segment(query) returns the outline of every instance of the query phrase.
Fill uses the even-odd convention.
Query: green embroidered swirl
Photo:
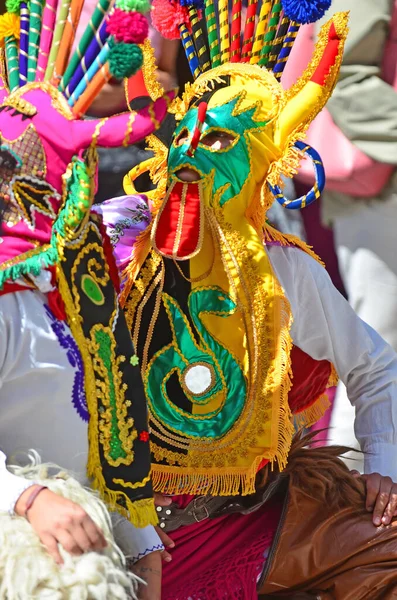
[[[171,430],[188,437],[207,438],[216,438],[225,435],[239,417],[244,407],[246,395],[246,382],[240,365],[230,352],[212,337],[200,319],[203,314],[214,314],[224,318],[234,313],[236,309],[235,303],[219,288],[196,289],[190,293],[188,301],[189,311],[200,340],[196,342],[187,319],[174,299],[167,294],[163,294],[163,302],[167,312],[173,335],[173,341],[154,356],[147,369],[145,380],[146,391],[152,414]],[[217,393],[222,400],[218,409],[204,414],[192,414],[176,406],[167,395],[167,382],[175,371],[188,399],[195,405],[206,406]]]

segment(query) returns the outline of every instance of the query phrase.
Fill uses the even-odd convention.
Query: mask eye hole
[[[189,132],[187,128],[186,127],[182,129],[182,130],[176,137],[174,141],[174,145],[177,147],[181,146],[188,142],[189,136]]]
[[[218,151],[223,150],[229,147],[235,142],[236,136],[232,133],[220,130],[213,130],[200,138],[200,144],[211,149],[213,151]]]

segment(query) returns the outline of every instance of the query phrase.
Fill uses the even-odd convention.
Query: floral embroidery
[[[139,364],[139,358],[135,353],[130,359],[130,364],[133,366],[138,366]]]
[[[84,367],[79,349],[73,337],[68,331],[64,322],[58,320],[54,315],[48,306],[44,306],[47,314],[51,321],[51,327],[59,342],[62,348],[67,351],[67,356],[69,363],[75,370],[75,374],[72,392],[72,402],[77,412],[83,421],[88,422],[89,416],[86,400],[84,381]]]
[[[109,229],[109,235],[112,245],[116,246],[120,240],[124,235],[124,231],[133,227],[133,226],[142,222],[149,224],[151,216],[148,213],[148,209],[147,205],[143,203],[138,203],[134,209],[128,209],[131,214],[131,217],[127,217],[120,220],[115,223],[114,227]]]
[[[140,441],[144,442],[148,442],[149,440],[149,433],[146,431],[142,431],[139,435],[139,437]]]

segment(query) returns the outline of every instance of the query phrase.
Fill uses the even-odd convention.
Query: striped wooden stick
[[[60,6],[56,27],[54,33],[51,47],[50,54],[44,79],[46,81],[51,79],[53,74],[54,69],[56,60],[60,46],[68,15],[70,7],[71,0],[61,0],[61,8]]]
[[[254,36],[256,21],[256,15],[258,3],[258,0],[248,0],[248,4],[247,9],[246,18],[243,36],[243,44],[242,51],[241,62],[248,62],[250,61],[253,44],[254,40]]]
[[[51,80],[54,86],[58,86],[59,83],[65,71],[68,62],[75,37],[80,17],[84,2],[84,0],[71,0],[68,16],[65,25],[55,63]]]
[[[64,91],[80,62],[96,33],[103,20],[106,15],[112,0],[99,0],[97,5],[80,41],[60,82],[59,87],[60,91]]]
[[[210,57],[204,33],[201,24],[197,9],[194,7],[189,7],[189,17],[196,49],[197,54],[200,65],[201,71],[204,72],[211,68],[211,64]]]
[[[259,60],[261,51],[263,47],[264,38],[272,6],[272,0],[264,0],[260,11],[258,23],[256,29],[255,37],[252,50],[250,61],[251,64],[257,64]]]
[[[43,81],[48,63],[50,50],[53,37],[58,4],[58,0],[47,0],[44,9],[40,42],[36,76],[36,81]]]
[[[267,66],[274,39],[275,39],[280,18],[282,10],[282,2],[276,2],[273,7],[271,13],[267,30],[264,40],[264,45],[261,52],[258,65],[262,66]]]
[[[6,63],[7,67],[8,79],[10,92],[12,92],[19,88],[19,63],[18,48],[18,44],[14,35],[10,35],[4,39],[5,47]]]
[[[21,2],[20,7],[20,39],[19,62],[19,73],[20,85],[21,87],[27,83],[28,55],[29,33],[29,10],[26,2]]]
[[[205,15],[206,19],[209,44],[210,55],[212,67],[215,68],[221,64],[219,46],[217,28],[217,23],[215,11],[214,0],[206,0],[205,7]]]
[[[185,24],[180,24],[179,28],[181,36],[181,40],[187,57],[190,69],[194,79],[197,79],[200,74],[201,74],[201,70],[197,54],[194,46],[193,41],[187,27]]]
[[[93,62],[76,87],[74,91],[70,96],[68,100],[68,104],[72,107],[75,105],[79,98],[85,91],[98,72],[100,71],[108,59],[110,50],[108,43],[106,43],[99,54]]]
[[[222,64],[226,63],[230,61],[230,52],[229,31],[229,27],[228,0],[219,0],[218,4],[219,14],[219,31],[221,55],[221,62]]]
[[[273,70],[278,58],[280,52],[283,46],[286,36],[288,32],[290,23],[290,19],[284,15],[282,19],[275,38],[272,45],[268,60],[267,67],[268,70]]]
[[[300,24],[296,22],[292,21],[282,47],[279,54],[277,61],[273,69],[276,78],[280,80],[290,54],[294,43],[300,28]]]
[[[83,94],[79,98],[72,109],[73,114],[78,118],[84,116],[92,103],[106,83],[111,80],[112,76],[110,72],[108,62],[97,73],[87,87]]]
[[[233,0],[232,9],[232,21],[230,30],[231,32],[231,56],[230,58],[231,62],[240,62],[241,58],[241,22],[242,0]]]
[[[32,82],[35,80],[40,40],[42,25],[42,17],[44,4],[43,0],[31,0],[30,3],[29,28],[28,59],[28,65],[27,78],[28,82]]]

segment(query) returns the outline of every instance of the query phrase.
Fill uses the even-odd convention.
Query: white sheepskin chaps
[[[100,553],[91,552],[78,557],[73,557],[59,547],[65,565],[58,566],[42,545],[38,537],[25,518],[0,513],[0,600],[136,600],[137,578],[127,571],[124,557],[114,542],[109,514],[105,506],[95,493],[82,487],[75,479],[53,465],[41,464],[37,453],[30,454],[31,465],[24,467],[10,467],[11,471],[46,486],[54,492],[80,505],[103,531],[109,546]]]

